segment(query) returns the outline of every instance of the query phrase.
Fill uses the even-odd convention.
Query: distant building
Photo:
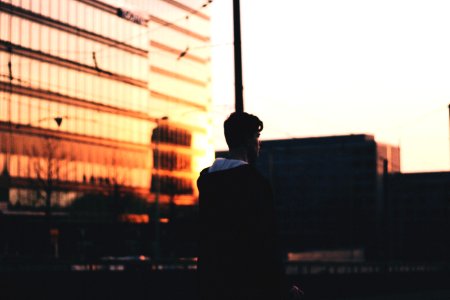
[[[347,135],[343,136],[335,136],[262,141],[260,157],[256,165],[270,181],[272,185],[280,218],[280,227],[285,252],[295,252],[328,249],[363,249],[366,256],[377,256],[381,229],[379,225],[383,216],[382,207],[384,199],[383,193],[384,174],[400,172],[400,151],[399,147],[377,143],[372,135]],[[219,156],[226,153],[218,153]]]
[[[200,170],[213,155],[209,114],[211,100],[210,87],[210,69],[209,30],[210,17],[203,1],[118,1],[78,0],[43,1],[0,1],[0,209],[10,211],[44,206],[45,193],[51,189],[51,204],[56,209],[63,209],[85,194],[111,191],[111,186],[119,186],[122,191],[135,193],[151,202],[157,193],[162,203],[193,204],[196,200],[195,178]],[[151,183],[159,178],[157,187]]]
[[[261,155],[257,165],[271,182],[274,190],[276,202],[281,214],[280,224],[287,250],[292,251],[329,248],[354,249],[365,248],[367,255],[371,256],[370,249],[376,249],[377,225],[381,217],[380,207],[382,199],[382,187],[384,170],[386,166],[386,172],[400,172],[400,149],[394,146],[378,144],[371,135],[349,135],[345,136],[319,137],[282,140],[263,141]]]
[[[280,227],[284,249],[290,260],[315,260],[328,261],[345,260],[356,261],[365,260],[396,261],[450,261],[450,172],[420,173],[400,173],[400,147],[377,143],[372,135],[335,136],[263,141],[257,166],[271,182],[279,214]],[[227,152],[218,152],[216,156],[226,156]]]
[[[386,209],[388,218],[385,235],[387,248],[386,253],[389,258],[394,260],[441,261],[450,261],[450,172],[433,172],[429,173],[417,173],[391,174],[388,179],[388,190],[387,197],[389,205]]]

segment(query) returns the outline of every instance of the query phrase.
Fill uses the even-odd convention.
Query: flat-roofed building
[[[273,187],[276,201],[281,214],[280,227],[285,238],[287,250],[336,249],[360,249],[373,248],[373,236],[378,233],[377,225],[381,216],[382,190],[384,167],[388,173],[400,172],[400,151],[398,147],[377,143],[372,135],[348,135],[340,136],[319,137],[263,141],[260,159],[258,161],[258,166],[271,182]]]
[[[420,173],[409,173],[393,174],[388,177],[388,184],[387,197],[389,205],[387,209],[387,222],[385,238],[386,250],[386,255],[389,259],[396,260],[433,261],[450,261],[450,172],[422,172]]]
[[[369,257],[378,256],[377,242],[382,238],[380,234],[382,229],[379,225],[383,215],[385,174],[400,172],[400,151],[399,147],[377,143],[372,135],[351,135],[285,139],[281,140],[266,140],[261,142],[261,151],[256,165],[271,183],[279,216],[281,233],[285,251],[289,253],[322,250],[343,250],[358,251]],[[219,152],[218,156],[227,155]]]

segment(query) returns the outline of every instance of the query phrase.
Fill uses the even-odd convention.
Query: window
[[[41,3],[41,1],[32,0],[31,3],[32,4],[31,7],[32,12],[39,14],[41,13],[41,7],[40,9]]]
[[[49,45],[50,51],[48,52],[52,55],[56,56],[60,56],[61,54],[60,55],[59,31],[55,29],[51,28],[50,31],[50,36]]]
[[[11,97],[10,112],[11,110],[11,122],[16,123],[20,122],[19,121],[19,103],[20,99],[18,95],[16,94],[12,94]]]
[[[46,26],[41,26],[41,45],[40,50],[45,53],[50,53],[50,28]]]
[[[22,0],[20,1],[21,3],[21,7],[27,10],[31,10],[31,6],[32,6],[31,4],[32,0]]]
[[[19,165],[18,159],[18,155],[13,154],[11,155],[10,156],[10,167],[9,172],[10,170],[10,175],[13,177],[17,177],[18,175],[18,163]]]
[[[30,32],[30,26],[31,26],[29,21],[22,19],[20,22],[21,31],[20,34],[20,38],[21,40],[19,44],[24,47],[29,48],[30,48],[31,39]]]
[[[20,102],[20,123],[23,124],[28,124],[30,121],[30,115],[29,102],[29,98],[25,96],[22,96]]]
[[[29,157],[27,156],[20,155],[19,158],[19,168],[20,166],[19,172],[19,176],[22,177],[28,177],[29,175]]]
[[[70,0],[68,7],[68,22],[70,25],[77,26],[77,2],[73,1],[75,0]]]
[[[50,16],[50,4],[51,6],[50,0],[41,0],[36,2],[41,2],[41,14],[45,16]]]
[[[86,29],[91,32],[93,32],[95,27],[94,20],[95,22],[94,15],[94,8],[90,7],[92,6],[87,5],[85,8],[86,24]]]
[[[39,51],[40,49],[41,40],[40,39],[40,35],[41,25],[40,27],[37,23],[31,22],[30,23],[30,27],[31,27],[30,31],[31,35],[30,40],[30,45],[31,49]],[[33,1],[36,2],[38,1]]]
[[[59,80],[59,67],[54,65],[50,65],[49,72],[49,84],[50,90],[56,93],[57,93],[60,91]]]
[[[0,12],[0,38],[1,40],[10,41],[10,34],[9,36],[10,28],[10,20],[11,16],[6,14],[2,12]]]
[[[50,0],[50,17],[55,20],[58,20],[60,15],[60,3],[65,1],[55,0]]]
[[[12,28],[14,31],[14,32],[11,37],[11,43],[19,45],[20,43],[21,32],[20,34],[21,27],[20,24],[20,20],[18,17],[12,16],[11,23]],[[18,31],[20,32],[17,32]]]
[[[0,93],[0,120],[4,121],[8,121],[8,119],[7,119],[9,107],[8,102],[8,97],[6,93]]]
[[[39,80],[39,87],[41,87],[43,89],[49,89],[49,82],[50,70],[49,72],[50,65],[46,63],[39,63],[40,65],[40,72],[39,77],[34,77],[38,82]]]
[[[59,14],[59,18],[61,22],[66,23],[68,23],[68,10],[69,8],[68,1],[64,1],[56,0],[54,1],[58,1],[60,6]]]
[[[20,73],[20,57],[16,55],[12,55],[11,60],[11,70],[13,78],[13,83],[17,84],[19,83]],[[9,68],[6,74],[10,75],[9,74]]]

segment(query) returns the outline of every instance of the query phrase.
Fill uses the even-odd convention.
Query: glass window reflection
[[[8,101],[8,94],[4,93],[0,93],[0,120],[3,121],[8,121],[8,112],[9,108]]]
[[[155,108],[159,110],[178,106],[158,99],[151,99],[148,90],[128,83],[121,82],[119,77],[101,76],[101,72],[86,72],[85,68],[68,64],[64,67],[55,63],[50,64],[43,61],[45,57],[34,59],[14,54],[13,67],[14,83],[42,90],[30,96],[12,97],[11,116],[15,122],[74,134],[75,139],[80,135],[146,145],[150,143],[151,129],[153,125],[147,120],[139,119],[126,111],[136,111],[148,113]],[[95,66],[91,52],[96,51],[96,61],[100,70],[148,82],[148,58],[144,57],[83,37],[74,35],[39,23],[17,18],[12,20],[5,12],[0,12],[0,37],[10,42],[9,31],[10,22],[19,34],[14,35],[12,41],[24,47],[43,52],[34,54],[42,55],[46,53],[91,67]],[[146,28],[119,18],[113,14],[102,11],[79,1],[69,1],[47,0],[40,1],[22,0],[13,0],[16,4],[52,18],[113,39],[122,41],[140,48],[147,49],[148,40],[134,37],[145,36]],[[99,157],[78,157],[73,161],[64,161],[61,179],[82,181],[84,176],[89,182],[90,176],[105,177],[118,173],[121,180],[135,186],[148,186],[150,162],[149,153],[133,152],[126,150],[117,151],[84,144],[81,152],[103,154]],[[195,70],[184,63],[176,64],[171,56],[171,66],[182,74],[187,70],[189,75],[202,77],[205,72]],[[28,172],[24,166],[32,164],[33,157],[20,156],[17,167],[23,176]],[[8,102],[3,92],[0,96],[0,119],[6,119],[6,111],[9,111]],[[187,93],[195,94],[197,91],[178,87],[172,82],[167,82],[167,90],[177,90],[176,94]],[[68,116],[59,129],[52,119],[55,115]],[[107,111],[104,106],[92,107],[92,103],[103,104],[121,109],[115,112]],[[8,53],[0,54],[0,61],[5,62],[10,58]],[[65,194],[61,193],[56,196],[61,203],[66,202]],[[7,66],[1,64],[1,75],[8,74]],[[46,117],[48,121],[34,122]],[[119,157],[114,161],[113,152]],[[58,93],[55,98],[49,92]],[[30,169],[28,177],[33,174]],[[7,80],[3,76],[0,80]]]
[[[31,7],[32,12],[39,14],[41,13],[40,6],[41,6],[41,2],[39,1],[32,0],[31,3],[32,4]]]
[[[29,48],[30,46],[30,42],[31,38],[30,33],[30,22],[29,22],[25,20],[21,20],[20,23],[21,32],[20,35],[21,41],[18,43],[24,47]]]

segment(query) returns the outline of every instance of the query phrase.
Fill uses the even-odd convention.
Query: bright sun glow
[[[449,120],[448,105],[450,101],[450,41],[448,37],[450,30],[450,3],[446,1],[410,1],[404,0],[360,1],[342,1],[242,0],[241,7],[245,111],[259,115],[265,123],[262,139],[268,139],[362,133],[374,134],[377,141],[400,145],[401,152],[402,172],[449,170]],[[213,67],[213,92],[215,124],[215,142],[218,149],[225,149],[221,124],[234,107],[233,48],[232,1],[215,1],[212,7]]]

